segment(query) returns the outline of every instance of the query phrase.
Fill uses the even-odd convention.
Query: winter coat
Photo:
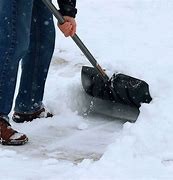
[[[76,13],[77,13],[77,9],[75,8],[76,6],[76,0],[58,0],[59,7],[60,9],[60,13],[64,16],[68,16],[75,17]]]

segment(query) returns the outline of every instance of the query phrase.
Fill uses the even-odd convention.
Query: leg
[[[4,145],[21,145],[27,142],[28,140],[27,136],[16,131],[12,129],[8,121],[8,115],[11,109],[14,93],[18,68],[19,61],[24,55],[28,49],[31,19],[32,10],[33,2],[32,0],[12,0],[8,1],[2,0],[0,2],[0,143]]]
[[[26,52],[28,48],[29,42],[29,37],[31,20],[33,1],[31,0],[12,0],[8,1],[2,0],[0,2],[0,116],[7,116],[11,110],[13,100],[17,74],[19,61],[23,57]]]
[[[29,49],[28,53],[25,56],[22,61],[22,72],[19,91],[16,100],[15,107],[15,111],[20,113],[24,113],[28,114],[36,112],[42,108],[42,103],[45,83],[50,63],[54,49],[55,37],[55,32],[52,14],[49,11],[45,6],[41,0],[35,0],[34,2],[32,18],[31,29]]]

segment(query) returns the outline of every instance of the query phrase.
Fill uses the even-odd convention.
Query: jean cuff
[[[24,111],[20,109],[20,111],[18,108],[14,108],[14,110],[16,113],[27,114],[32,114],[42,109],[43,107],[44,109],[44,104],[42,103],[37,107],[31,108],[31,109],[26,111],[25,109]]]

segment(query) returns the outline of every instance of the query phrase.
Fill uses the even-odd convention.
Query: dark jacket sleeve
[[[64,16],[68,16],[75,17],[76,13],[77,13],[77,9],[75,8],[76,6],[76,0],[58,0],[59,7],[60,9],[60,13]]]

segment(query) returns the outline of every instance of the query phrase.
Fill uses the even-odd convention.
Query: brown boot
[[[42,118],[53,117],[53,115],[49,112],[46,111],[45,108],[44,108],[40,109],[41,110],[35,112],[31,114],[27,113],[22,113],[14,112],[13,116],[12,117],[13,121],[15,121],[17,123],[22,123],[26,121],[26,122],[31,121],[34,119],[38,118]]]
[[[0,143],[3,145],[14,145],[14,146],[26,144],[24,143],[28,142],[28,139],[26,135],[18,132],[13,129],[12,128],[11,126],[7,121],[0,117]]]

